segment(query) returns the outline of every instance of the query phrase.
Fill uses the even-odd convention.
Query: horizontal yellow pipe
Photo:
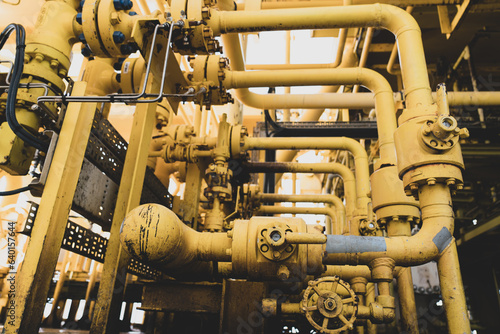
[[[249,99],[243,99],[244,103],[254,108],[263,109],[304,109],[308,108],[313,109],[338,108],[358,109],[371,108],[375,107],[374,93],[362,92],[364,93],[334,93],[312,94],[292,94],[288,95],[278,94],[273,95],[252,93],[256,97]],[[468,106],[500,106],[500,92],[496,91],[488,92],[482,92],[464,91],[462,92],[447,92],[448,102],[451,107]],[[401,102],[402,100],[400,93],[393,93],[394,102]],[[436,98],[436,93],[432,93],[433,102]],[[243,90],[242,88],[235,91]]]
[[[416,235],[409,237],[404,236],[394,237],[373,237],[341,236],[329,235],[326,247],[327,254],[323,260],[323,264],[367,264],[375,258],[388,257],[394,259],[397,265],[406,266],[411,266],[425,263],[438,258],[453,240],[453,213],[448,186],[444,184],[438,184],[431,186],[425,185],[421,187],[420,204],[423,222],[422,228]]]
[[[343,180],[346,205],[347,227],[349,227],[353,216],[354,218],[357,199],[356,183],[354,175],[348,167],[342,164],[336,163],[320,163],[310,164],[288,163],[249,163],[247,165],[251,171],[255,171],[259,172],[264,171],[274,172],[309,173],[332,173],[339,174]],[[347,228],[344,228],[344,232],[350,232]],[[358,202],[364,201],[364,199],[360,199]],[[260,166],[264,167],[262,170]]]
[[[267,149],[274,150],[282,149],[303,150],[347,150],[354,156],[355,162],[356,182],[357,204],[358,214],[365,214],[369,200],[368,195],[370,191],[368,157],[364,147],[357,141],[353,139],[344,137],[310,138],[288,138],[286,137],[276,138],[246,137],[241,150]],[[316,164],[303,164],[304,167],[303,172],[331,172],[329,165],[335,166],[335,164],[320,163]],[[289,172],[296,172],[299,167],[295,167]],[[292,166],[296,164],[288,164]]]
[[[308,233],[287,232],[285,238],[286,238],[286,242],[292,244],[322,244],[326,243],[327,238],[325,234],[309,233]]]
[[[299,195],[273,194],[266,194],[258,193],[255,197],[262,202],[300,202],[323,203],[327,203],[333,205],[337,213],[336,218],[336,224],[337,228],[344,226],[346,217],[345,207],[341,199],[335,195],[327,194]],[[333,234],[340,234],[341,232],[332,228]]]
[[[381,163],[386,164],[396,165],[396,156],[393,135],[397,127],[394,102],[392,89],[386,79],[380,74],[372,70],[358,67],[356,68],[345,68],[314,70],[293,70],[271,71],[253,71],[249,72],[237,71],[226,71],[224,83],[225,87],[230,88],[240,88],[274,86],[313,85],[354,84],[359,84],[366,87],[375,93],[374,95],[377,114],[378,131]]]
[[[231,33],[239,33],[261,31],[290,30],[301,29],[316,29],[358,27],[369,27],[384,28],[394,33],[398,42],[400,53],[400,61],[402,68],[402,75],[408,107],[426,106],[432,104],[431,94],[423,48],[420,29],[414,18],[402,9],[389,5],[376,4],[370,5],[292,9],[287,9],[235,12],[213,12],[212,17],[208,23],[216,35]]]
[[[333,67],[331,63],[323,63],[319,64],[246,64],[245,66],[247,70],[280,70],[301,69],[318,69],[331,68]]]
[[[257,211],[258,214],[306,214],[323,215],[327,215],[334,221],[338,220],[335,212],[332,208],[328,207],[295,207],[273,206],[269,206],[261,205]]]
[[[343,0],[331,0],[317,1],[312,1],[293,1],[263,2],[261,4],[261,8],[267,10],[272,9],[295,8],[324,7],[331,6],[343,6]],[[406,6],[411,5],[420,6],[443,5],[460,4],[460,0],[413,0],[409,1],[401,0],[383,0],[377,2],[398,6]],[[372,4],[373,0],[352,0],[352,5],[361,5]],[[245,10],[245,2],[237,2],[237,10]]]

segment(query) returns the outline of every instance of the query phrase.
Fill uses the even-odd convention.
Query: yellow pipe
[[[358,194],[357,196],[356,184],[360,179],[354,178],[354,174],[352,172],[347,166],[337,163],[320,163],[310,164],[288,163],[261,163],[257,164],[249,164],[250,170],[260,172],[261,170],[253,167],[258,166],[264,166],[263,171],[289,172],[296,173],[335,173],[340,175],[343,180],[346,205],[347,227],[350,227],[351,221],[356,213],[355,211]],[[350,232],[348,228],[344,228],[344,233]],[[361,199],[357,202],[364,202],[364,199]]]
[[[213,269],[208,261],[220,261],[224,262],[231,261],[230,251],[232,240],[224,233],[216,233],[198,232],[188,227],[170,210],[160,205],[154,204],[145,204],[137,207],[128,213],[123,222],[120,233],[120,241],[126,251],[135,258],[162,268],[167,273],[174,276],[192,273],[198,274],[200,279],[207,279]]]
[[[323,194],[305,195],[296,195],[274,194],[266,194],[258,193],[255,197],[262,202],[299,202],[326,203],[333,205],[337,213],[336,217],[337,221],[337,227],[341,227],[345,224],[346,214],[345,207],[341,199],[334,195]],[[341,234],[338,232],[331,232],[334,234]]]
[[[369,53],[369,50],[373,36],[374,28],[370,27],[366,29],[366,34],[360,59],[358,67],[365,67],[366,65]],[[359,85],[355,85],[352,92],[356,94],[359,90]]]
[[[448,102],[449,106],[496,106],[500,105],[500,92],[490,91],[492,92],[447,92]],[[437,96],[433,92],[433,97]]]
[[[378,27],[387,29],[395,34],[399,46],[403,80],[408,108],[413,108],[421,105],[424,106],[432,104],[431,93],[421,36],[420,28],[414,18],[402,9],[388,5],[375,4],[373,5],[311,8],[270,10],[235,12],[213,12],[209,24],[215,35],[244,32],[303,29],[318,29],[352,27]]]
[[[328,215],[332,220],[338,223],[334,225],[335,229],[334,234],[341,234],[339,223],[340,221],[337,217],[336,212],[332,208],[326,207],[295,207],[273,206],[267,206],[261,205],[257,211],[258,214],[303,214],[324,215]],[[330,232],[326,234],[331,234]]]
[[[377,118],[380,152],[382,164],[396,165],[396,155],[393,135],[397,127],[395,113],[395,109],[392,89],[384,77],[376,72],[372,70],[361,68],[340,68],[336,69],[313,70],[275,71],[270,72],[262,71],[243,72],[239,71],[226,71],[226,76],[224,82],[225,86],[231,88],[300,85],[320,85],[343,84],[361,84],[371,90],[375,93],[375,102],[377,113]]]
[[[254,93],[245,88],[241,88],[232,91],[232,94],[242,103],[248,106],[259,109],[280,109],[303,108],[320,108],[324,109],[336,104],[328,102],[328,94],[320,95],[322,96],[307,94],[281,95],[259,94]],[[241,44],[238,34],[223,34],[222,40],[226,54],[230,60],[232,70],[241,71],[245,71],[246,67],[244,60]],[[349,48],[341,59],[340,67],[349,67],[354,65],[355,54],[352,52],[352,48]],[[331,87],[326,87],[323,92],[336,91]],[[295,69],[302,66],[292,64],[288,66]],[[328,65],[329,68],[337,64],[337,58],[334,63]],[[306,111],[307,114],[312,111]],[[317,115],[316,121],[319,117]]]
[[[323,264],[367,264],[375,258],[388,257],[394,259],[397,265],[407,266],[425,263],[438,258],[453,239],[453,213],[448,185],[436,184],[431,186],[425,185],[421,187],[420,205],[422,214],[422,228],[415,236],[381,237],[340,236],[330,235],[326,247],[327,254],[323,260]]]
[[[366,294],[365,305],[369,305],[375,302],[375,284],[373,283],[368,283],[366,289],[367,290]],[[374,324],[369,320],[367,320],[367,334],[377,334],[377,328],[375,324]]]
[[[402,330],[407,333],[414,334],[419,334],[417,312],[416,308],[412,277],[410,268],[401,268],[398,277],[397,275],[398,289],[398,293],[400,304],[402,323],[403,327]]]
[[[342,6],[345,2],[341,0],[313,0],[311,1],[285,1],[271,2],[263,1],[260,7],[264,10],[276,9],[291,8],[304,8],[317,7]],[[410,1],[402,0],[385,0],[377,2],[397,6],[406,6],[410,5],[421,6],[444,5],[461,4],[460,0],[414,0]],[[372,4],[373,0],[352,0],[352,5],[363,5]],[[245,10],[245,2],[237,2],[237,10],[240,11]]]
[[[139,0],[140,6],[142,8],[143,14],[148,15],[152,14],[151,13],[151,12],[147,3],[146,0]]]
[[[394,65],[397,57],[398,55],[398,47],[397,43],[395,43],[392,50],[388,63],[386,68],[388,73],[391,74],[395,75],[400,73],[400,71],[394,69]],[[408,6],[406,9],[406,10],[410,15],[413,10],[413,6]]]
[[[332,265],[328,265],[326,271],[320,276],[338,276],[345,280],[349,281],[351,279],[357,277],[361,277],[365,278],[370,281],[371,279],[371,271],[369,267],[365,265],[352,266]]]
[[[438,260],[438,271],[442,296],[447,318],[448,328],[448,333],[471,333],[471,331],[462,280],[460,271],[460,267],[458,257],[455,240],[453,240],[446,250],[442,254]]]
[[[366,152],[359,142],[353,139],[344,137],[310,138],[272,138],[246,137],[241,150],[258,149],[268,149],[275,150],[282,149],[327,150],[333,150],[337,149],[350,151],[354,157],[355,161],[357,202],[356,207],[359,211],[358,213],[362,214],[366,213],[367,205],[369,201],[368,194],[370,193],[369,172],[368,160]],[[305,168],[311,172],[329,172],[327,170],[329,165],[335,166],[335,164],[304,164]],[[295,164],[288,164],[292,166]],[[297,168],[292,169],[297,170]]]
[[[339,103],[344,104],[348,104],[352,103],[352,99],[345,97],[335,97],[333,100],[328,92],[337,90],[334,87],[325,87],[322,94],[295,94],[291,95],[259,94],[251,92],[247,89],[243,88],[233,90],[234,96],[242,103],[248,106],[259,109],[289,109],[298,108],[323,109],[335,106]],[[222,36],[225,52],[230,60],[232,70],[240,71],[244,71],[246,67],[244,63],[240,42],[238,34],[224,34]],[[339,67],[350,67],[354,65],[355,54],[353,53],[351,48],[346,50]],[[300,65],[291,64],[284,67],[290,66],[290,68],[304,68]],[[316,120],[320,117],[318,116],[312,116]],[[304,121],[310,121],[310,119],[300,119]],[[311,114],[310,109],[305,114]]]
[[[326,235],[322,234],[305,233],[291,232],[287,232],[285,236],[286,242],[286,243],[295,244],[324,244],[326,241]]]

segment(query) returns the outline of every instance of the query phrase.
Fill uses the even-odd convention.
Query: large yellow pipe
[[[408,266],[422,264],[438,258],[453,240],[453,213],[449,188],[444,184],[436,184],[432,186],[426,185],[421,187],[420,192],[427,195],[420,197],[420,203],[423,223],[422,228],[416,235],[409,237],[404,236],[398,237],[373,237],[339,236],[329,235],[326,248],[327,254],[323,261],[324,264],[367,264],[375,258],[388,257],[394,259],[397,265]]]
[[[379,140],[380,154],[382,160],[382,164],[387,164],[396,165],[396,156],[393,135],[397,127],[392,89],[384,77],[373,70],[362,68],[339,68],[337,69],[311,70],[293,70],[273,71],[269,72],[263,71],[242,72],[238,71],[226,71],[226,76],[224,81],[224,85],[229,88],[238,88],[272,86],[312,85],[353,84],[360,84],[375,92],[375,102],[377,113],[377,119]]]
[[[120,240],[125,250],[135,258],[162,268],[166,272],[174,276],[190,274],[198,274],[200,279],[207,279],[211,273],[211,264],[207,261],[220,261],[224,262],[231,261],[230,250],[233,241],[224,233],[203,233],[195,231],[187,226],[170,210],[160,205],[154,204],[146,204],[138,207],[129,212],[123,221],[120,233]]]
[[[305,29],[316,29],[358,27],[368,27],[385,28],[394,33],[398,42],[403,81],[405,88],[405,94],[408,108],[432,104],[431,93],[421,36],[420,28],[413,17],[402,9],[388,5],[375,4],[373,5],[310,8],[236,12],[213,12],[209,24],[215,35],[244,32]]]

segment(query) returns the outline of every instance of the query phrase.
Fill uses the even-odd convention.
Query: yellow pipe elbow
[[[381,27],[389,30],[394,33],[398,41],[405,93],[409,108],[428,105],[432,104],[431,94],[420,29],[414,18],[407,12],[395,6],[379,4],[370,5],[312,8],[267,10],[263,11],[227,12],[214,12],[209,24],[215,35],[229,33],[302,29],[316,29],[358,27]]]

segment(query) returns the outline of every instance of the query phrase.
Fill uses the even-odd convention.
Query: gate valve
[[[326,333],[330,334],[339,333],[349,329],[353,329],[354,323],[356,319],[358,306],[358,300],[356,295],[347,282],[342,280],[337,276],[332,277],[324,277],[309,282],[309,286],[305,289],[301,305],[301,310],[305,315],[310,324],[321,333]]]

